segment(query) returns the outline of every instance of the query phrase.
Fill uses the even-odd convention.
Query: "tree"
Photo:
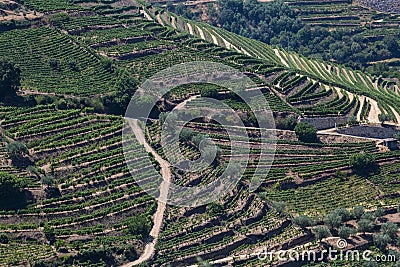
[[[68,64],[69,68],[74,71],[77,72],[79,71],[79,68],[76,62],[74,61],[69,61]]]
[[[41,182],[44,186],[45,185],[49,187],[49,186],[53,186],[54,184],[54,178],[51,176],[45,176],[41,178]]]
[[[389,222],[382,224],[381,229],[382,233],[387,235],[391,238],[395,238],[397,234],[398,230],[398,226],[395,223]]]
[[[358,153],[360,154],[355,154],[350,157],[349,161],[349,165],[352,166],[353,170],[358,171],[356,172],[366,173],[371,171],[376,165],[375,158],[374,160],[373,156],[365,153]]]
[[[354,207],[352,211],[354,217],[358,220],[363,216],[365,212],[364,207],[359,205],[359,206]]]
[[[358,124],[357,117],[353,115],[353,116],[348,117],[347,122],[349,125],[354,125]]]
[[[351,219],[351,215],[349,211],[347,209],[343,208],[338,208],[334,210],[334,214],[335,213],[341,217],[341,221],[344,222],[345,222]]]
[[[283,214],[283,213],[286,209],[286,203],[282,202],[272,202],[271,204],[272,208],[274,208],[279,214]]]
[[[335,175],[336,177],[340,179],[340,181],[345,181],[347,178],[347,173],[339,170],[336,170]]]
[[[220,149],[218,146],[212,145],[206,145],[201,149],[201,153],[202,157],[206,162],[211,163],[216,163],[221,153]]]
[[[166,5],[166,7],[167,11],[174,12],[175,10],[175,8],[172,2],[170,1],[168,1]]]
[[[281,117],[279,117],[275,119],[276,128],[278,129],[285,130],[294,130],[296,125],[297,125],[297,118],[293,116],[289,116],[285,118]]]
[[[104,69],[109,72],[113,72],[114,71],[113,67],[113,63],[111,59],[106,58],[102,58],[101,60],[101,64],[103,68]]]
[[[161,112],[159,115],[159,122],[162,126],[166,120],[166,119],[168,115],[168,113],[166,112]]]
[[[53,228],[47,223],[46,222],[43,228],[43,231],[47,240],[52,244],[55,242],[55,233]]]
[[[201,97],[216,98],[217,98],[218,94],[218,90],[215,88],[210,88],[206,86],[200,89],[200,93]]]
[[[338,231],[338,234],[340,238],[346,239],[355,232],[353,228],[345,226],[341,226]]]
[[[138,254],[134,246],[132,245],[127,245],[124,249],[124,254],[125,258],[126,258],[131,261],[136,260],[138,258]]]
[[[398,133],[395,133],[393,137],[399,141],[400,141],[400,132],[396,132]]]
[[[65,99],[61,99],[59,100],[55,103],[57,108],[57,109],[62,110],[67,110],[68,108],[68,104],[66,100]]]
[[[186,7],[181,1],[176,7],[176,9],[175,10],[178,15],[183,15],[185,13]]]
[[[4,172],[0,172],[0,204],[11,202],[16,200],[16,196],[20,195],[22,189],[26,186],[25,182],[13,174],[8,173]]]
[[[311,220],[308,216],[304,215],[299,215],[299,216],[294,218],[293,221],[293,223],[303,229],[305,229],[307,227],[312,225],[312,221]]]
[[[185,143],[186,143],[190,142],[193,136],[194,136],[194,132],[192,130],[185,128],[183,128],[180,133],[180,140]]]
[[[375,221],[377,218],[376,213],[374,212],[366,212],[362,215],[361,219],[366,219],[371,221]]]
[[[25,155],[29,153],[27,148],[26,145],[20,142],[12,142],[7,145],[7,150],[11,157],[11,158],[16,159],[20,159]]]
[[[364,234],[367,232],[371,232],[374,227],[374,225],[372,221],[367,219],[362,219],[357,222],[358,227],[358,232],[360,232]]]
[[[21,70],[12,63],[3,61],[0,61],[0,97],[10,96],[14,96],[15,95],[17,90],[20,85],[20,83],[21,77],[20,79]]]
[[[342,222],[342,217],[338,214],[336,212],[332,212],[332,213],[327,214],[324,220],[325,224],[331,229],[339,227]]]
[[[324,238],[328,237],[330,234],[330,233],[329,229],[325,226],[316,226],[313,230],[314,233],[317,240],[321,241]]]
[[[212,203],[207,206],[207,211],[210,215],[211,216],[215,216],[220,214],[223,213],[224,209],[224,206],[222,204],[218,203]]]
[[[1,233],[0,236],[0,243],[3,244],[8,244],[9,240],[8,235],[4,234],[6,233]]]
[[[398,53],[400,49],[397,39],[397,38],[393,37],[395,36],[388,35],[384,37],[383,42],[386,46],[389,51],[393,53]]]
[[[313,143],[318,141],[317,133],[317,129],[312,125],[308,123],[302,122],[301,122],[296,125],[295,130],[296,135],[299,140],[300,141],[309,143]]]
[[[70,20],[70,16],[67,13],[61,12],[59,13],[58,13],[51,15],[48,16],[47,19],[48,22],[53,25],[58,24],[62,22],[66,22]]]
[[[242,167],[241,167],[240,163],[235,162],[228,165],[224,172],[224,175],[227,177],[237,177],[241,172]]]
[[[129,222],[128,226],[128,230],[130,234],[139,236],[142,239],[144,239],[148,237],[151,227],[150,222],[146,217],[145,215],[138,215]]]
[[[392,120],[392,116],[389,114],[382,113],[378,115],[378,117],[379,121],[383,124],[388,121],[391,121]]]
[[[105,96],[103,99],[104,106],[108,107],[110,111],[116,114],[124,114],[137,88],[137,81],[132,77],[126,73],[124,73],[119,76],[117,81],[114,86],[115,90],[113,94]],[[137,97],[135,104],[136,104],[135,108],[135,112],[140,112],[143,108],[150,104],[153,104],[154,98],[150,95],[145,95]],[[140,115],[146,116],[149,114],[141,114]],[[103,62],[109,62],[108,60]]]
[[[192,141],[195,145],[196,147],[200,148],[200,143],[201,145],[203,141],[204,143],[206,139],[207,141],[207,136],[202,134],[197,134],[192,137]]]
[[[49,64],[52,69],[56,70],[60,70],[60,62],[56,59],[52,58],[49,60]]]
[[[178,115],[174,112],[169,112],[167,118],[165,118],[164,125],[165,123],[165,127],[168,132],[169,133],[174,135],[177,129],[177,127]]]
[[[374,235],[373,240],[375,244],[381,251],[385,251],[387,246],[392,240],[389,235],[381,233],[377,233],[379,234]]]
[[[375,217],[378,218],[382,217],[385,213],[385,211],[382,207],[378,207],[380,208],[377,208],[374,212]]]
[[[369,260],[371,261],[365,261],[363,265],[363,267],[378,267],[378,263],[374,260]]]
[[[40,174],[39,170],[35,167],[36,166],[31,165],[27,167],[26,170],[30,173],[37,176],[38,178]]]

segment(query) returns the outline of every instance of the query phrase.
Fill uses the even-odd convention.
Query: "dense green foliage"
[[[26,184],[23,180],[12,174],[7,173],[3,172],[0,172],[0,209],[9,209],[18,208],[23,206],[24,196],[22,192]]]
[[[316,25],[309,25],[301,21],[298,11],[281,1],[273,1],[265,3],[261,3],[255,0],[246,1],[234,0],[221,0],[217,2],[218,9],[213,5],[208,5],[208,13],[210,22],[223,28],[240,35],[262,41],[268,44],[276,45],[296,51],[305,56],[335,61],[353,68],[366,70],[378,76],[382,74],[399,77],[395,71],[390,71],[389,62],[382,62],[387,59],[395,58],[400,56],[400,47],[397,38],[391,34],[371,42],[365,35],[366,29],[348,30],[344,28],[333,29]],[[189,10],[182,8],[176,11],[189,18],[197,17]],[[377,61],[382,61],[377,64],[369,64]]]
[[[296,135],[300,141],[310,143],[316,142],[318,141],[317,134],[317,129],[312,125],[308,123],[301,122],[296,125],[295,130]]]
[[[151,228],[151,224],[147,217],[143,215],[138,215],[132,219],[128,225],[128,231],[133,235],[138,236],[142,239],[144,239],[148,237]]]
[[[24,144],[20,142],[12,142],[7,145],[7,150],[11,157],[16,159],[20,159],[21,158],[25,155],[28,154],[28,149],[25,144]]]
[[[20,84],[20,78],[21,70],[13,64],[9,62],[1,61],[0,62],[0,97],[11,96],[15,95],[17,89]]]
[[[352,155],[349,162],[350,164],[353,168],[356,171],[364,173],[367,173],[373,170],[373,169],[376,165],[375,159],[370,155],[366,153],[361,153],[353,155]]]

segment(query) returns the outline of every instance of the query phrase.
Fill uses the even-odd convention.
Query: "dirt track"
[[[150,233],[151,242],[147,244],[143,253],[138,259],[132,262],[123,265],[123,267],[135,266],[147,261],[154,255],[155,249],[155,245],[157,241],[162,225],[164,214],[166,207],[166,202],[168,194],[169,188],[169,183],[171,180],[172,175],[170,169],[170,164],[159,156],[153,148],[148,144],[146,140],[142,129],[139,125],[138,121],[129,119],[129,124],[139,143],[145,147],[146,151],[152,154],[160,165],[161,167],[161,173],[164,180],[161,184],[160,193],[160,199],[163,201],[158,201],[158,206],[153,219],[153,227]]]

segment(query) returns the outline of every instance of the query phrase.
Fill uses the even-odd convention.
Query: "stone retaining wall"
[[[345,128],[341,128],[337,130],[338,133],[363,137],[381,139],[393,138],[394,134],[398,132],[400,132],[400,129],[393,126],[389,126],[373,125],[362,125],[358,126],[354,126]]]

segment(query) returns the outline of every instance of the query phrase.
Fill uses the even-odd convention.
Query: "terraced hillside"
[[[147,220],[154,213],[155,202],[140,189],[135,183],[126,166],[124,154],[122,154],[121,135],[123,121],[118,117],[94,114],[87,110],[56,111],[54,106],[38,106],[34,108],[1,109],[2,122],[1,126],[7,138],[25,143],[29,149],[30,155],[35,167],[32,175],[25,174],[26,177],[46,177],[52,181],[45,183],[40,186],[28,187],[34,201],[18,211],[2,211],[1,221],[2,233],[7,233],[14,241],[2,249],[1,265],[32,263],[55,256],[70,255],[77,255],[75,261],[83,264],[90,253],[96,254],[108,263],[126,258],[134,257],[143,250],[143,242],[138,234],[129,230],[130,223],[142,216]],[[146,168],[140,162],[141,154],[146,153],[136,144],[132,144],[131,148],[134,153],[132,159],[137,165]],[[155,175],[153,169],[149,168],[143,179]],[[108,255],[114,249],[116,254]],[[5,165],[2,170],[8,171]],[[15,246],[22,242],[23,246]]]
[[[256,87],[246,90],[260,90],[272,109],[278,125],[281,119],[306,120],[318,124],[318,120],[328,121],[322,129],[348,123],[352,119],[361,122],[379,122],[379,113],[391,114],[392,124],[400,123],[400,97],[397,84],[334,64],[313,60],[201,23],[188,20],[161,9],[121,0],[101,1],[60,1],[24,0],[27,8],[43,12],[44,20],[26,27],[3,31],[0,35],[0,59],[17,63],[21,69],[22,85],[18,93],[24,102],[4,102],[0,107],[1,156],[0,170],[25,181],[22,206],[0,209],[0,266],[131,266],[135,264],[147,266],[195,266],[204,260],[216,266],[259,266],[267,263],[258,259],[258,253],[266,247],[273,249],[321,250],[338,238],[338,226],[331,227],[329,238],[316,238],[316,229],[324,224],[328,215],[339,208],[352,212],[347,219],[341,218],[340,226],[351,226],[354,232],[346,238],[369,249],[374,243],[372,235],[381,229],[386,217],[388,222],[396,221],[400,199],[399,176],[399,150],[390,151],[373,140],[324,133],[319,135],[319,142],[307,143],[299,141],[294,131],[279,130],[274,163],[258,190],[250,193],[248,187],[258,165],[265,169],[272,163],[261,156],[259,133],[248,106],[244,101],[211,84],[191,84],[175,88],[156,107],[164,115],[176,106],[193,108],[195,99],[200,101],[204,92],[215,92],[214,96],[246,118],[246,131],[250,137],[251,152],[244,176],[231,193],[214,203],[194,208],[183,208],[164,205],[145,193],[137,184],[167,173],[175,184],[190,186],[203,185],[214,180],[223,172],[230,157],[230,138],[221,126],[210,121],[191,121],[184,126],[194,136],[208,136],[219,148],[218,159],[201,173],[186,174],[168,164],[160,143],[162,115],[156,115],[144,123],[144,136],[131,135],[128,141],[122,138],[122,130],[131,127],[120,115],[109,115],[104,108],[87,104],[88,99],[94,99],[107,106],[110,96],[123,103],[129,101],[132,92],[125,94],[126,87],[134,87],[161,70],[180,63],[195,61],[210,61],[222,63],[240,70],[253,80]],[[357,172],[350,162],[358,154],[371,156],[376,163],[372,173]],[[193,140],[182,140],[171,154],[182,152],[189,159],[199,159],[200,150]],[[7,147],[18,142],[25,144],[29,153],[20,158],[13,158]],[[361,232],[357,223],[364,219],[374,223],[374,228]],[[315,222],[305,226],[295,221],[302,214]],[[134,85],[120,83],[128,74],[134,78]],[[396,253],[397,235],[387,243]],[[360,217],[354,211],[360,204],[366,209]],[[152,156],[151,165],[145,159],[149,152]],[[274,260],[268,264],[285,264]],[[151,187],[159,186],[157,178]]]
[[[295,53],[289,53],[281,49],[272,47],[257,41],[246,38],[206,24],[187,20],[167,12],[148,11],[144,12],[157,14],[151,19],[163,25],[169,25],[207,41],[245,55],[266,61],[271,65],[282,69],[278,76],[269,75],[274,78],[265,80],[268,84],[276,89],[287,101],[295,106],[300,104],[299,108],[303,115],[331,115],[339,114],[356,116],[359,121],[364,120],[375,123],[379,122],[378,115],[381,113],[390,114],[395,123],[399,117],[398,102],[399,101],[398,88],[396,84],[369,76],[363,73],[325,62],[307,59]],[[316,106],[311,109],[307,107],[317,102],[325,107]],[[382,99],[386,107],[376,104],[375,101],[382,102],[378,99]],[[259,74],[266,74],[262,69],[254,69]],[[366,103],[370,104],[369,112],[361,110],[368,107]],[[323,99],[327,99],[328,105],[323,104]],[[333,109],[323,111],[332,105]]]
[[[185,20],[167,12],[159,12],[153,16],[151,11],[145,9],[141,11],[151,20],[145,23],[134,14],[118,15],[106,11],[107,16],[97,15],[82,17],[74,15],[55,22],[56,29],[46,28],[10,31],[2,35],[4,47],[8,45],[8,40],[15,41],[15,46],[11,46],[13,53],[2,54],[4,58],[20,64],[23,72],[23,85],[33,91],[55,92],[59,94],[102,95],[115,89],[115,85],[125,67],[132,65],[136,77],[140,80],[151,75],[154,71],[145,75],[142,66],[146,68],[163,68],[173,64],[194,60],[208,60],[217,61],[227,57],[226,53],[230,50],[235,65],[243,65],[238,54],[243,54],[245,58],[255,57],[260,61],[246,60],[247,68],[251,64],[251,70],[258,75],[264,75],[264,82],[275,89],[275,94],[283,98],[302,114],[306,116],[322,115],[327,116],[354,116],[360,121],[379,122],[378,115],[382,113],[390,114],[394,123],[400,118],[398,108],[399,104],[398,85],[368,76],[360,72],[318,61],[311,61],[293,53],[271,47],[259,42],[251,40],[205,24]],[[25,65],[21,62],[27,52],[35,64]],[[111,70],[106,58],[114,60],[117,68]],[[204,40],[190,41],[184,32]],[[100,64],[105,67],[100,72],[94,67]],[[168,30],[155,23],[172,26]],[[184,46],[176,41],[188,39]],[[346,119],[338,119],[337,124],[346,123]],[[49,54],[56,47],[61,52]],[[308,109],[317,102],[325,108],[318,106]],[[113,5],[101,7],[104,12]],[[218,51],[222,45],[227,51]],[[22,37],[27,43],[18,42]],[[39,69],[44,75],[36,75]],[[210,49],[218,52],[209,54]],[[66,36],[60,30],[71,34]],[[370,106],[369,111],[362,110]],[[182,31],[177,33],[174,28]],[[97,10],[97,5],[91,9]],[[42,48],[37,54],[38,47]],[[44,45],[48,50],[43,50]],[[108,81],[105,85],[102,81]]]
[[[284,136],[284,132],[279,132],[279,139],[275,159],[270,172],[257,194],[247,194],[246,189],[247,180],[251,178],[257,159],[257,142],[252,140],[253,154],[243,180],[231,194],[219,202],[205,207],[186,209],[171,207],[167,213],[166,225],[161,235],[154,264],[168,264],[176,265],[196,263],[198,257],[223,265],[230,263],[234,266],[258,266],[256,253],[267,247],[271,249],[293,247],[299,244],[307,244],[310,238],[306,232],[302,231],[292,225],[286,214],[278,214],[273,203],[285,203],[289,214],[306,214],[312,217],[321,218],[336,208],[350,208],[356,205],[362,205],[372,210],[384,202],[385,207],[395,205],[399,202],[398,189],[391,184],[392,191],[387,191],[385,184],[378,182],[379,178],[373,176],[366,178],[353,174],[348,164],[348,157],[362,150],[376,156],[384,171],[379,177],[389,169],[394,170],[398,160],[398,152],[380,154],[373,142],[350,141],[329,143],[327,138],[323,143],[312,147],[296,141],[294,136]],[[207,134],[218,144],[222,151],[221,155],[230,155],[225,149],[231,149],[226,144],[230,137],[218,126],[205,123],[192,123],[185,126],[199,134]],[[187,185],[207,182],[219,175],[219,169],[212,169],[197,176],[180,176],[176,178],[179,184]],[[158,148],[159,123],[153,122],[148,131],[150,141]],[[189,145],[182,143],[183,153],[196,157],[196,151]]]
[[[389,28],[383,26],[385,21],[389,24],[389,22],[396,23],[396,16],[382,16],[383,21],[379,21],[379,19],[374,19],[374,15],[379,18],[379,15],[373,13],[368,7],[382,11],[390,11],[390,8],[382,8],[379,10],[377,1],[365,0],[367,1],[359,0],[361,1],[343,0],[336,1],[324,0],[319,1],[317,0],[307,0],[303,1],[293,0],[288,0],[287,3],[300,11],[300,14],[303,20],[313,26],[334,27],[341,27],[349,29],[356,29],[361,26],[370,24],[375,28]],[[388,7],[390,6],[395,9],[395,5],[389,3],[389,1],[380,1],[380,5]],[[392,25],[391,29],[395,29],[395,25]]]

